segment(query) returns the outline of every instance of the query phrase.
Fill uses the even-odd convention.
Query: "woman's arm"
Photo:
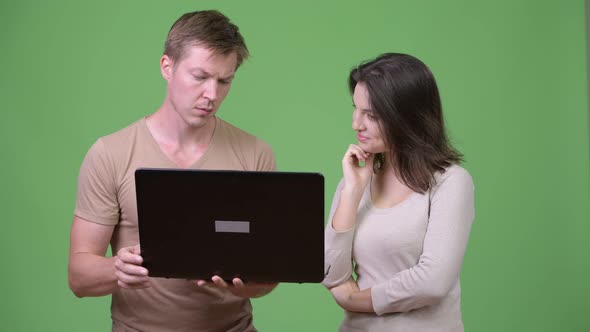
[[[385,313],[398,312],[405,312],[437,303],[446,296],[451,289],[458,281],[464,255],[474,217],[474,186],[470,175],[463,168],[454,168],[444,175],[432,195],[430,217],[424,241],[423,252],[417,265],[396,274],[390,279],[369,289],[360,290],[352,278],[330,290],[337,301],[345,310],[359,312],[374,312],[380,315]]]
[[[419,259],[418,264],[413,267],[398,273],[388,280],[371,288],[371,297],[374,310],[379,315],[392,312],[404,312],[440,302],[458,282],[464,255],[474,217],[474,187],[472,179],[468,172],[459,166],[450,168],[441,178],[431,193],[430,213],[429,220],[424,240],[423,251]]]
[[[331,293],[338,304],[345,310],[355,312],[374,313],[371,295],[371,288],[362,291],[361,292],[353,278],[349,278],[348,281],[330,289]]]
[[[368,154],[355,145],[350,145],[342,160],[343,177],[336,190],[333,200],[329,219],[325,231],[325,277],[323,284],[328,288],[334,287],[348,280],[352,273],[352,245],[358,207],[364,191],[371,177],[372,171],[373,155]],[[365,162],[364,166],[360,166],[359,162]]]

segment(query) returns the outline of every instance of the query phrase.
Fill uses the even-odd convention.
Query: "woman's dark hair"
[[[434,184],[434,173],[444,172],[447,167],[462,162],[462,154],[452,147],[446,135],[439,92],[433,75],[426,65],[418,59],[407,54],[385,53],[373,60],[362,63],[350,72],[348,83],[351,95],[359,82],[364,84],[368,91],[371,108],[378,120],[386,145],[390,151],[391,163],[400,179],[404,183],[415,192],[424,193]],[[377,156],[377,168],[382,164]]]

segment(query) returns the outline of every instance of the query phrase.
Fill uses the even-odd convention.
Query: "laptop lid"
[[[321,282],[324,277],[324,177],[317,173],[232,171],[218,170],[151,169],[142,168],[135,171],[139,234],[142,257],[151,277],[161,277],[209,280],[214,274],[228,280],[238,277],[245,281],[270,282]]]

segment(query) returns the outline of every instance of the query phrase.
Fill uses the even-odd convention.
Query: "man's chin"
[[[210,123],[215,121],[215,116],[216,115],[213,114],[206,116],[192,116],[187,119],[186,119],[187,124],[192,128],[200,128],[205,127]]]

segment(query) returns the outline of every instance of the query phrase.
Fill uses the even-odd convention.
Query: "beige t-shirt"
[[[175,164],[165,155],[149,131],[144,118],[119,131],[98,139],[86,155],[80,170],[75,215],[90,222],[115,226],[111,242],[112,253],[116,253],[121,248],[139,244],[134,176],[135,169],[142,167],[163,168],[178,168]],[[250,300],[237,297],[226,291],[213,287],[199,287],[190,281],[178,279],[152,278],[151,288],[137,290],[120,289],[112,294],[112,307],[113,331],[255,331],[252,321]],[[196,169],[252,170],[271,171],[276,169],[275,159],[272,150],[266,143],[216,117],[216,126],[208,149],[198,161],[189,168]]]
[[[390,208],[376,208],[372,203],[370,185],[367,186],[358,208],[355,228],[338,233],[332,226],[332,219],[338,204],[343,181],[339,185],[333,200],[329,221],[326,227],[326,266],[327,274],[323,284],[329,289],[349,279],[352,273],[352,260],[356,263],[357,284],[361,290],[371,288],[371,292],[374,314],[348,312],[340,328],[340,332],[365,331],[459,332],[464,330],[461,315],[461,295],[459,275],[474,216],[474,188],[471,176],[466,170],[454,164],[442,174],[436,173],[436,185],[426,194],[413,193],[402,202]]]

